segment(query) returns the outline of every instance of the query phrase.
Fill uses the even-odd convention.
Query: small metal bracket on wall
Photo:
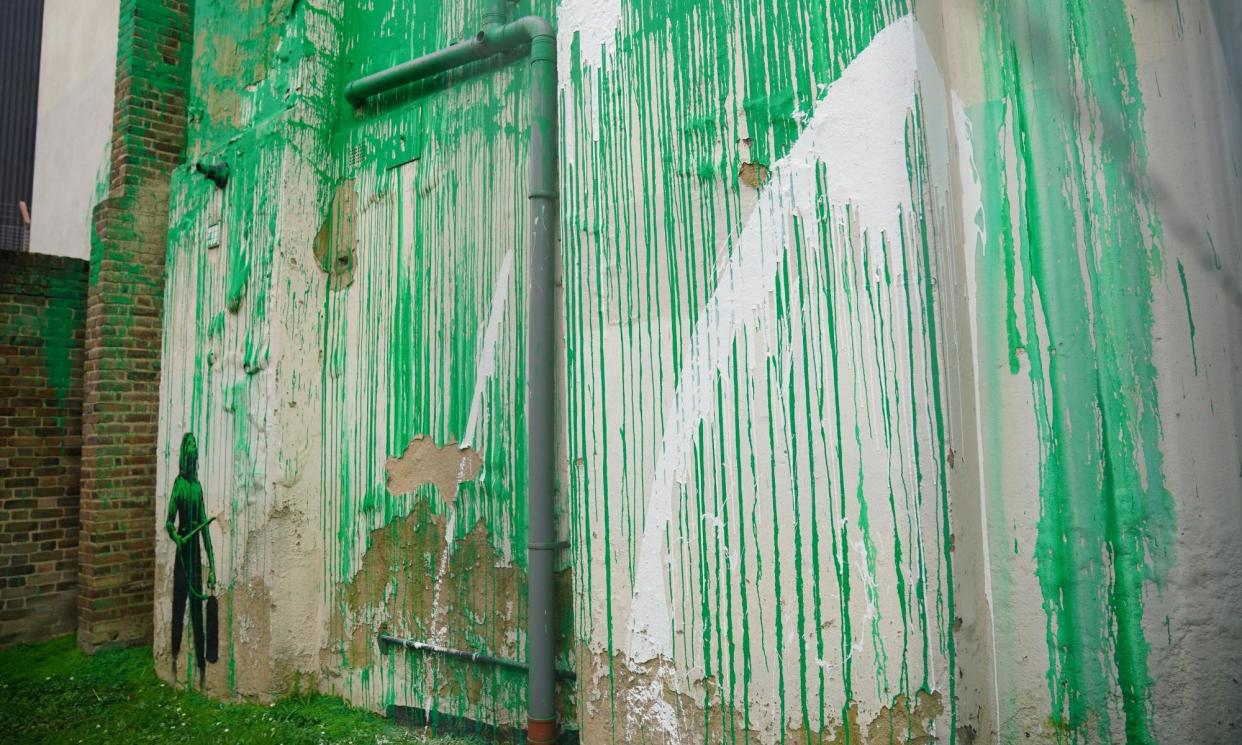
[[[532,542],[528,543],[528,550],[540,550],[555,551],[569,548],[570,544],[569,541],[556,541],[554,542]]]

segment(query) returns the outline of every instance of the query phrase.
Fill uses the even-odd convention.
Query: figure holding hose
[[[180,449],[179,473],[173,484],[165,526],[167,533],[176,545],[172,607],[171,645],[174,677],[183,636],[185,613],[188,605],[200,686],[205,682],[205,668],[208,661],[215,659],[214,649],[209,651],[208,646],[215,646],[214,639],[209,642],[207,636],[214,636],[214,628],[204,629],[204,602],[209,596],[203,593],[202,554],[205,550],[208,565],[207,582],[208,591],[214,590],[216,582],[213,548],[208,527],[214,518],[207,519],[202,487],[197,477],[198,449],[195,436],[188,432],[182,438]],[[209,607],[209,615],[216,609]]]

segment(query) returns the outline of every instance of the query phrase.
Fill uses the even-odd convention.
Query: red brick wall
[[[75,629],[78,576],[79,474],[81,448],[85,303],[88,273],[87,263],[76,259],[0,251],[0,646],[68,633]]]
[[[161,318],[170,174],[182,160],[191,42],[191,3],[186,0],[121,0],[116,86],[108,197],[96,208],[86,326],[86,349],[78,642],[87,651],[106,646],[149,642],[152,628],[155,466],[161,342]]]

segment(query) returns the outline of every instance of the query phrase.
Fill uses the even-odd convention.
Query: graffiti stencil
[[[181,442],[178,475],[173,484],[165,525],[166,531],[176,546],[172,608],[171,645],[174,675],[181,646],[187,607],[189,611],[195,656],[201,686],[205,679],[206,663],[216,661],[218,643],[216,602],[213,593],[216,582],[214,557],[209,527],[215,518],[207,518],[202,487],[197,475],[198,449],[195,436],[187,431]],[[202,556],[205,552],[207,561],[207,593],[203,593]],[[207,606],[206,627],[204,623],[204,601]]]

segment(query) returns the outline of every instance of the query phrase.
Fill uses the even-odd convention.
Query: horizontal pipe
[[[434,76],[488,56],[486,49],[482,42],[476,38],[459,42],[450,46],[366,76],[349,83],[345,89],[345,97],[352,106],[359,106],[368,98],[409,83]]]
[[[455,649],[435,644],[409,639],[404,639],[385,634],[379,634],[377,639],[380,645],[400,646],[411,651],[426,652],[471,662],[522,671],[528,671],[528,665],[523,662],[479,652],[473,652]],[[556,676],[566,680],[576,680],[576,672],[565,670],[556,670]]]
[[[540,36],[555,38],[551,26],[542,18],[527,16],[506,24],[489,23],[472,38],[460,41],[450,46],[357,79],[346,85],[344,94],[347,101],[356,108],[369,98],[405,85],[430,78],[456,68],[521,46]]]

